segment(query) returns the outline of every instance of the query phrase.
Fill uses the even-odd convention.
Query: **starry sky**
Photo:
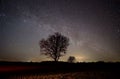
[[[64,35],[68,37],[70,40],[70,44],[68,48],[67,54],[59,59],[62,61],[67,61],[68,57],[71,56],[75,56],[77,61],[84,62],[84,61],[88,62],[99,61],[120,61],[120,1],[118,0],[0,0],[0,61],[34,61],[36,62],[50,60],[52,59],[48,58],[40,53],[39,41],[43,38],[46,38],[50,35],[55,33],[53,32],[59,32]]]

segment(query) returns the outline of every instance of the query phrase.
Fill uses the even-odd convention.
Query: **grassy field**
[[[111,72],[94,72],[90,71],[92,72],[75,72],[69,73],[71,72],[67,73],[63,73],[51,74],[43,74],[45,75],[38,74],[24,75],[16,75],[18,76],[15,75],[8,78],[11,79],[120,79],[120,76],[116,74],[114,74]]]
[[[0,77],[1,77],[0,79],[120,79],[120,71],[119,66],[120,68],[120,63],[74,63],[58,62],[57,63],[55,62],[36,63],[18,63],[20,62],[14,63],[10,63],[11,62],[7,63],[0,63]]]

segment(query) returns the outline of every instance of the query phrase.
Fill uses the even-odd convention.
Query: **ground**
[[[7,62],[2,63],[4,62],[0,63],[0,69],[1,79],[120,79],[120,74],[119,76],[120,71],[119,66],[120,68],[120,63],[102,63],[104,62],[100,63],[73,63],[59,62],[55,63],[57,62],[51,62],[35,63],[29,63],[23,62],[25,63],[19,62],[9,62],[5,63]]]

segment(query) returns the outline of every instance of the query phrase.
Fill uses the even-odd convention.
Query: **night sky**
[[[68,48],[67,54],[59,60],[66,61],[68,61],[67,60],[69,56],[75,56],[77,61],[81,61],[82,62],[84,61],[88,62],[99,61],[120,61],[120,1],[118,0],[0,0],[0,61],[41,61],[50,60],[50,59],[40,53],[39,41],[43,38],[47,38],[50,35],[55,33],[53,32],[59,32],[64,35],[68,37],[70,40],[70,44]]]

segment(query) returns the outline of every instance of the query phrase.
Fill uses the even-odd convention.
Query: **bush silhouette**
[[[70,63],[74,63],[76,60],[77,59],[73,56],[69,56],[68,61]]]

